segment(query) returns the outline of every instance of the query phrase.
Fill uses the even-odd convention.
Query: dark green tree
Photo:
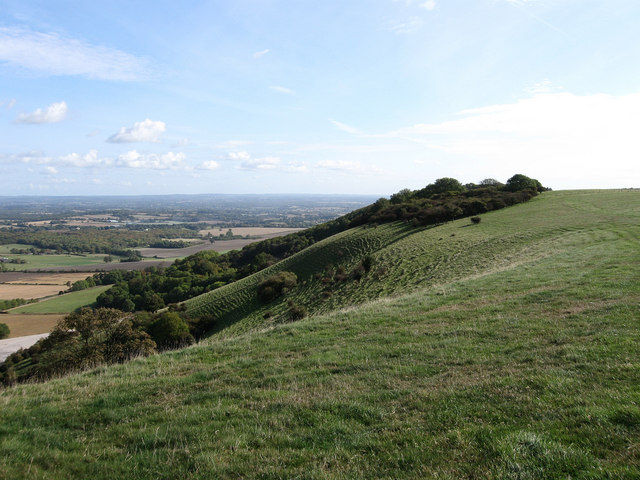
[[[182,319],[178,313],[174,312],[164,312],[150,325],[149,330],[151,336],[158,346],[161,349],[175,348],[192,344],[195,341],[189,330],[188,324]]]
[[[8,337],[10,333],[10,329],[9,328],[6,324],[2,323],[0,323],[0,339],[3,339]]]
[[[541,183],[536,180],[526,176],[522,174],[516,174],[507,180],[505,188],[508,191],[514,192],[524,190],[533,190],[537,191],[539,186],[541,187]]]

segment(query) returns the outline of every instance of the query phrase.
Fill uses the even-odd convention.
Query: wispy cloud
[[[358,129],[341,122],[331,119],[329,119],[332,124],[333,124],[339,129],[347,133],[354,134],[362,134],[362,132]]]
[[[283,165],[281,159],[275,156],[267,156],[254,158],[249,152],[243,151],[233,152],[228,154],[227,159],[232,161],[239,162],[238,169],[243,170],[274,170],[280,168],[285,170],[292,171],[296,168],[297,164]]]
[[[554,31],[566,37],[568,37],[567,33],[555,25],[549,22],[543,18],[538,15],[534,14],[528,6],[538,4],[542,3],[538,0],[503,0],[506,2],[518,8],[522,12],[534,20]]]
[[[378,167],[370,165],[365,165],[359,162],[338,160],[324,160],[318,162],[316,166],[319,168],[336,171],[343,173],[349,174],[364,175],[381,173],[381,171]]]
[[[436,1],[434,0],[428,0],[424,2],[420,4],[420,6],[430,11],[435,9],[436,5]]]
[[[214,145],[216,148],[225,149],[227,150],[241,147],[252,143],[251,141],[239,140],[228,140],[216,144]]]
[[[154,121],[147,119],[141,122],[137,122],[131,127],[121,127],[118,133],[113,135],[107,139],[107,142],[114,143],[152,142],[157,142],[160,136],[166,129],[165,123],[161,121]]]
[[[271,156],[265,156],[267,157],[255,158],[251,158],[246,160],[241,163],[240,168],[244,170],[271,170],[275,169],[279,167],[281,163],[281,159],[279,157]]]
[[[33,124],[56,123],[62,121],[66,116],[68,108],[66,102],[60,102],[49,105],[45,110],[38,108],[34,112],[26,114],[21,114],[16,118],[16,123],[27,124]]]
[[[258,59],[264,56],[270,52],[269,48],[264,50],[260,51],[254,53],[253,56],[256,59]]]
[[[6,110],[10,110],[14,107],[16,103],[16,99],[11,99],[11,100],[4,102],[6,101],[1,101],[0,104],[0,108],[5,108]]]
[[[57,33],[35,32],[27,28],[3,27],[0,31],[0,62],[4,62],[8,65],[48,75],[78,75],[93,79],[123,81],[143,80],[150,76],[150,68],[145,60],[117,49],[90,44],[82,40],[63,36]]]
[[[399,34],[410,34],[415,32],[420,29],[423,25],[423,20],[418,17],[414,16],[407,19],[393,24],[388,27],[388,30],[394,33]]]
[[[295,93],[294,91],[288,88],[280,86],[269,86],[270,89],[279,93],[288,94],[290,95]]]

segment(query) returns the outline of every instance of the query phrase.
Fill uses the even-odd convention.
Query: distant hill
[[[587,478],[638,478],[640,474],[640,327],[640,191],[549,191],[523,204],[483,214],[476,225],[466,218],[435,226],[415,226],[402,222],[362,226],[333,235],[262,271],[187,302],[188,312],[211,314],[218,332],[199,345],[41,384],[17,386],[0,392],[0,471],[7,478]],[[282,272],[295,273],[297,282],[272,301],[260,300],[266,280]],[[304,307],[308,316],[292,322],[293,307]]]

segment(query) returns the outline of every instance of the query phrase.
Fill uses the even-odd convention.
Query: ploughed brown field
[[[6,324],[10,330],[9,338],[13,338],[46,333],[50,333],[55,326],[67,314],[0,314],[0,322]]]
[[[0,300],[8,300],[17,298],[30,299],[41,298],[57,294],[62,290],[68,289],[67,281],[71,283],[87,278],[88,273],[51,273],[47,274],[39,273],[11,272],[0,272]]]

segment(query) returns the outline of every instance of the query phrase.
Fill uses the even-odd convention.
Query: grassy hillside
[[[520,205],[482,215],[480,224],[474,225],[466,218],[435,227],[416,227],[400,222],[372,227],[360,227],[332,236],[261,272],[186,302],[188,311],[196,315],[210,313],[218,318],[218,329],[231,326],[224,333],[228,335],[286,321],[287,304],[289,300],[304,306],[312,313],[322,313],[386,296],[395,295],[468,277],[511,268],[561,251],[581,233],[588,242],[590,233],[600,236],[603,230],[616,232],[620,223],[625,227],[639,220],[638,203],[640,196],[637,191],[582,191],[578,192],[549,192]],[[260,303],[257,294],[258,285],[266,278],[279,271],[292,271],[298,276],[299,285],[284,297],[269,304]],[[327,281],[326,265],[343,266],[348,277],[367,254],[373,258],[372,270],[357,281],[352,279]],[[264,318],[265,314],[272,314],[268,320]]]
[[[303,282],[289,294],[312,310],[328,312],[286,325],[271,305],[243,319],[242,295],[254,306],[259,305],[251,292],[266,272],[191,303],[188,307],[226,310],[230,327],[198,346],[42,384],[17,386],[0,393],[0,477],[15,478],[634,478],[640,477],[640,198],[639,192],[549,192],[526,204],[485,215],[480,225],[467,228],[464,220],[425,230],[406,230],[400,225],[348,232],[272,268],[295,271]],[[365,251],[374,257],[374,267],[359,283],[351,280],[336,283],[328,301],[312,289],[323,282],[314,276],[339,244],[346,267],[355,266]],[[261,311],[268,307],[275,316],[265,321]],[[330,312],[332,305],[360,304]]]

